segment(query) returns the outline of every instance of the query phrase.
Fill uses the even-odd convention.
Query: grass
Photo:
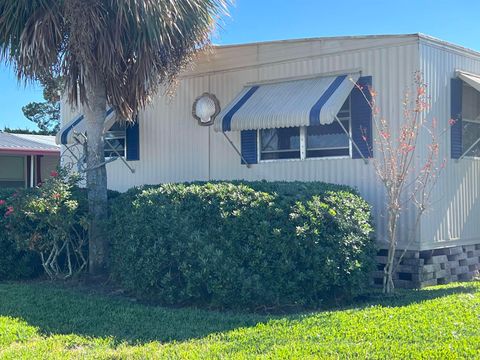
[[[212,312],[194,309],[172,309],[138,304],[129,300],[42,283],[0,283],[0,357],[9,359],[88,358],[202,358],[312,358],[425,359],[465,359],[480,358],[480,283],[453,284],[416,291],[403,291],[393,298],[372,298],[358,307],[285,316],[273,316]]]

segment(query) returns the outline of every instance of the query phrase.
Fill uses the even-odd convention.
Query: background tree
[[[60,130],[60,94],[63,88],[61,76],[54,76],[49,72],[38,79],[43,88],[43,97],[45,101],[41,102],[31,102],[21,108],[25,117],[29,120],[36,124],[39,130],[43,134],[55,135]]]
[[[396,268],[401,262],[407,250],[416,237],[419,223],[422,216],[430,205],[432,191],[437,181],[438,176],[445,165],[445,160],[439,160],[439,137],[436,119],[427,119],[427,112],[430,106],[427,94],[427,87],[420,72],[415,72],[412,88],[406,92],[403,102],[403,118],[398,121],[389,121],[381,116],[381,112],[376,103],[377,93],[372,89],[361,89],[372,110],[374,127],[376,132],[375,147],[378,155],[372,160],[373,167],[385,190],[386,200],[387,232],[386,240],[388,248],[387,262],[384,268],[383,287],[383,292],[389,294],[394,291],[394,283],[393,278]],[[404,250],[397,251],[398,239],[398,232],[401,216],[404,212],[412,210],[416,211],[414,224],[409,231],[410,235],[404,241]],[[422,136],[425,140],[426,146],[419,147],[419,141]],[[399,129],[395,124],[400,124]]]
[[[0,130],[1,131],[8,133],[17,134],[22,134],[41,135],[52,135],[52,132],[49,130],[45,131],[41,130],[37,130],[23,129],[13,129],[5,126],[3,130]]]
[[[140,108],[144,106],[159,89],[160,84],[172,84],[176,76],[195,55],[210,42],[210,35],[221,15],[226,14],[227,0],[17,0],[0,0],[0,47],[4,60],[15,64],[18,79],[35,79],[47,73],[62,77],[69,102],[74,105],[81,104],[86,123],[87,139],[87,182],[89,206],[89,269],[91,274],[101,273],[105,269],[107,245],[102,229],[107,212],[107,178],[105,164],[103,131],[106,105],[110,104],[125,121],[132,121]]]

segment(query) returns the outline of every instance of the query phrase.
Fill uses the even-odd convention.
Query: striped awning
[[[63,145],[72,144],[76,143],[74,136],[75,134],[86,133],[86,123],[83,115],[79,115],[79,116],[73,119],[69,123],[64,124],[56,136],[56,144]],[[108,131],[113,125],[117,120],[117,115],[112,107],[106,111],[105,115],[105,119],[104,132]]]
[[[360,75],[359,73],[335,76],[319,77],[248,86],[243,89],[232,102],[223,109],[215,120],[215,131],[232,131],[290,127],[329,124],[333,122],[335,117],[352,90]]]
[[[456,72],[458,77],[463,81],[465,82],[475,89],[480,92],[480,75],[470,73],[458,70]]]

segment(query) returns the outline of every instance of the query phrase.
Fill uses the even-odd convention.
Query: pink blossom
[[[0,206],[5,205],[6,201],[2,199],[0,199]]]
[[[51,170],[50,176],[53,177],[58,177],[58,172],[54,170],[52,172]]]
[[[61,197],[62,196],[58,193],[56,193],[51,196],[55,199],[60,199]]]
[[[8,206],[7,209],[6,213],[5,211],[5,216],[8,216],[14,212],[14,210],[13,206]]]
[[[385,139],[389,139],[390,138],[390,134],[386,131],[380,131],[380,135]]]
[[[457,122],[455,119],[449,119],[449,125],[452,126]]]

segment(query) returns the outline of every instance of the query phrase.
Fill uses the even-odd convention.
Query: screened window
[[[105,141],[104,154],[106,158],[112,157],[125,156],[126,132],[126,124],[115,123],[105,135]]]
[[[335,120],[332,124],[324,125],[302,127],[260,130],[260,160],[295,159],[350,156],[350,119],[350,98],[348,98],[340,110],[337,116],[342,125]]]
[[[324,125],[309,127],[307,129],[307,147],[306,158],[318,157],[339,156],[347,156],[350,154],[349,141],[348,137],[342,128],[337,122],[329,125]],[[346,131],[349,131],[349,121],[342,122]]]
[[[462,107],[462,149],[465,156],[480,157],[480,93],[468,85],[464,84],[463,90]]]
[[[300,127],[293,127],[291,128],[266,129],[260,130],[260,150],[261,148],[260,159],[262,160],[285,159],[300,159]]]
[[[0,188],[12,188],[25,187],[25,158],[18,156],[0,156]]]
[[[306,150],[306,158],[337,156],[350,156],[350,141],[347,133],[350,133],[350,98],[348,98],[342,107],[337,116],[342,125],[339,124],[336,120],[331,124],[326,125],[310,126],[306,128],[307,133]]]

